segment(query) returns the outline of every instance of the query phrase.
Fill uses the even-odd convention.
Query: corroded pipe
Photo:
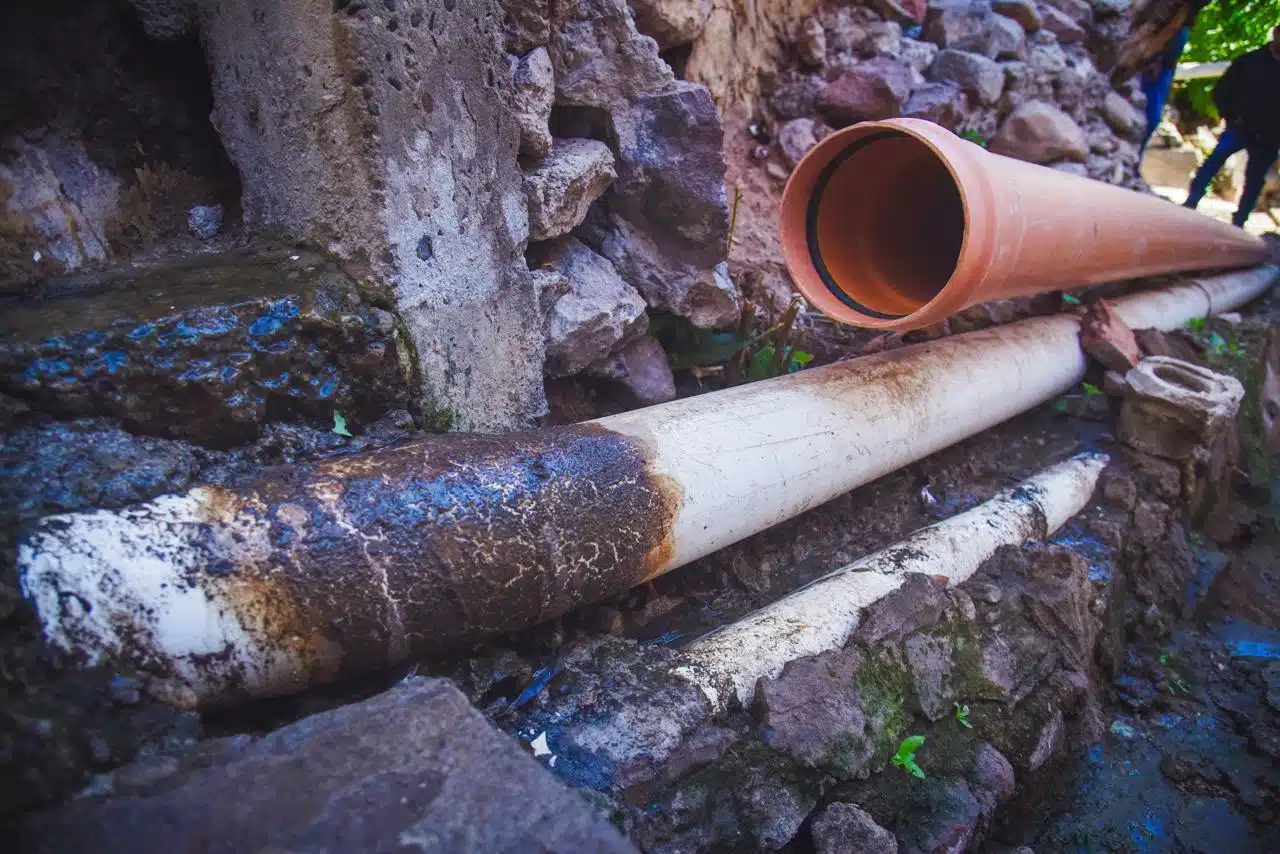
[[[1076,317],[1061,314],[971,333],[569,427],[506,437],[448,436],[425,438],[388,449],[265,471],[255,482],[235,488],[201,487],[120,510],[65,514],[44,519],[19,547],[20,581],[53,645],[89,663],[121,658],[152,677],[152,691],[180,705],[286,693],[533,624],[610,595],[776,524],[1050,399],[1072,387],[1085,374]],[[1270,288],[1280,271],[1266,267],[1116,301],[1121,317],[1144,317],[1149,325],[1180,325],[1201,312],[1229,310]]]
[[[995,154],[930,122],[911,118],[858,124],[827,136],[804,157],[789,179],[780,208],[781,238],[786,263],[798,287],[815,306],[841,323],[902,331],[937,323],[971,305],[1004,298],[1179,271],[1231,268],[1263,263],[1269,252],[1260,238],[1161,199]]]

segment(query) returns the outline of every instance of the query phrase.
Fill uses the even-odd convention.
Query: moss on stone
[[[882,646],[871,650],[857,674],[857,686],[862,701],[868,733],[875,749],[870,764],[875,768],[883,766],[896,750],[901,736],[906,728],[908,717],[905,707],[908,674],[901,654],[895,646]]]

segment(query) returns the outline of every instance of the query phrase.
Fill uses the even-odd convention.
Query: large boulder
[[[435,854],[464,851],[485,854],[522,851],[617,854],[635,854],[636,849],[578,795],[554,780],[533,757],[488,723],[448,681],[415,677],[374,698],[308,717],[258,739],[241,735],[206,744],[189,757],[159,756],[108,776],[114,796],[80,798],[58,811],[31,821],[26,850],[48,854],[103,850],[164,854],[180,851],[230,852],[303,851],[319,854],[410,849]]]
[[[582,223],[591,204],[604,193],[616,177],[612,152],[603,142],[587,139],[556,139],[550,154],[533,164],[525,174],[524,187],[529,208],[530,240],[546,240],[566,234]]]
[[[665,50],[670,48],[688,44],[699,36],[711,11],[712,0],[631,0],[637,27],[643,33],[654,38],[661,49]]]
[[[435,26],[414,26],[408,9],[392,29],[383,3],[352,4],[317,27],[298,24],[317,21],[314,0],[279,0],[273,3],[201,3],[200,34],[212,83],[214,126],[240,177],[244,227],[249,237],[283,235],[322,247],[358,266],[362,281],[398,310],[408,346],[415,350],[420,399],[460,430],[502,431],[526,426],[546,411],[541,330],[527,321],[537,313],[537,294],[522,255],[528,228],[519,163],[520,125],[511,108],[514,92],[508,56],[493,27],[475,25],[494,16],[494,0],[458,0],[435,11]]]
[[[939,52],[930,75],[933,80],[951,83],[973,95],[978,103],[985,105],[995,104],[999,99],[1005,83],[1005,73],[1000,64],[979,54],[961,50],[946,49]]]
[[[557,103],[562,105],[607,108],[623,106],[637,99],[669,90],[676,83],[672,69],[658,56],[658,46],[651,38],[639,33],[625,0],[551,0],[551,34],[548,46],[555,72]]]
[[[1088,142],[1083,132],[1073,119],[1054,105],[1041,101],[1027,101],[1006,118],[989,147],[991,151],[1035,163],[1043,164],[1062,159],[1083,162],[1089,154]]]
[[[899,115],[912,91],[914,80],[908,65],[886,58],[877,58],[854,66],[828,85],[818,99],[818,109],[830,125],[842,127],[861,121],[884,119]]]
[[[568,279],[570,289],[550,306],[544,322],[547,358],[546,371],[552,377],[576,374],[606,356],[619,345],[647,330],[645,303],[638,293],[619,276],[610,262],[573,237],[564,237],[551,242],[531,245],[529,252],[530,265],[551,268]]]
[[[608,196],[608,228],[598,238],[600,251],[613,262],[622,277],[640,291],[651,307],[678,313],[705,329],[736,323],[741,309],[737,290],[728,276],[725,262],[728,240],[729,210],[724,188],[723,134],[716,106],[705,87],[681,81],[669,93],[639,98],[610,112],[608,134],[616,156],[617,179]]]

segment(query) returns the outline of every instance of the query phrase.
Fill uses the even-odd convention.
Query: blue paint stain
[[[558,661],[537,671],[530,683],[511,704],[510,709],[518,709],[529,702],[548,686],[551,681],[560,670],[562,666]]]

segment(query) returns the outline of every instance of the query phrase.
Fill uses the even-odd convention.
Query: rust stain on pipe
[[[267,470],[251,484],[232,489],[200,487],[188,493],[199,506],[193,522],[158,524],[143,504],[131,522],[137,528],[162,532],[150,539],[149,555],[167,566],[184,566],[177,584],[199,589],[250,636],[254,647],[290,661],[287,679],[277,670],[264,691],[230,640],[220,652],[186,656],[180,666],[195,669],[198,680],[165,673],[166,642],[146,629],[163,615],[116,613],[120,649],[110,651],[131,660],[163,682],[173,675],[167,698],[184,706],[249,693],[275,694],[341,678],[551,619],[576,607],[624,591],[658,573],[670,561],[672,521],[682,500],[676,483],[650,470],[648,451],[640,441],[592,424],[507,436],[450,435],[429,438],[365,454]],[[55,516],[40,526],[56,538],[60,521]],[[217,698],[188,684],[217,687]],[[85,635],[85,648],[102,645]],[[30,547],[40,547],[38,529]]]

